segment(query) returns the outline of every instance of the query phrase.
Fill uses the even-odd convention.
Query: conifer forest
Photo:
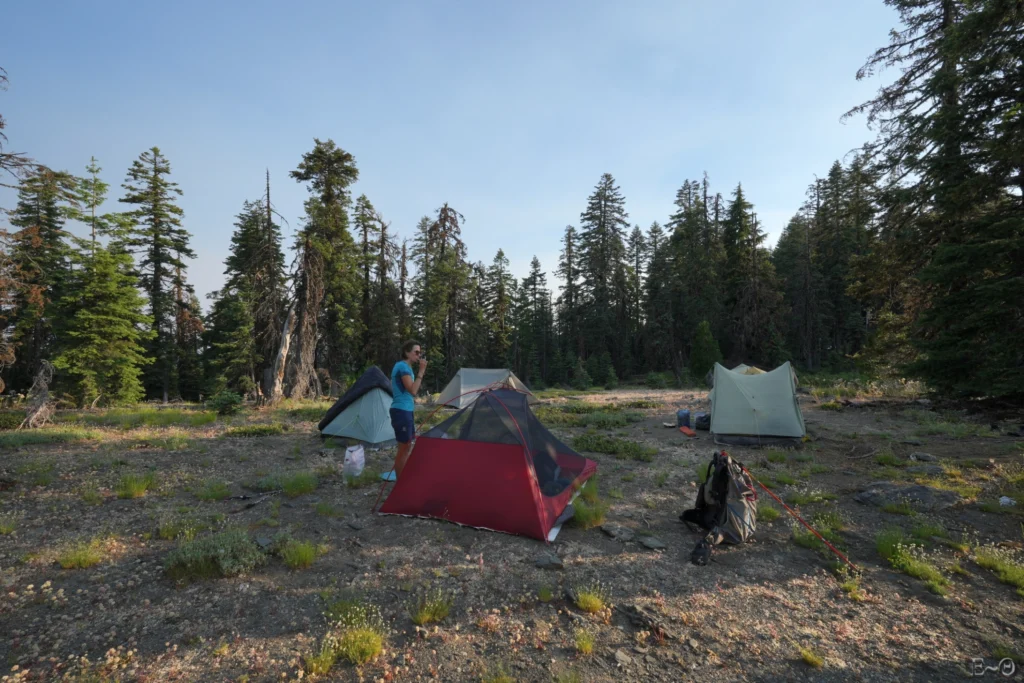
[[[3,137],[2,182],[18,189],[0,238],[0,374],[6,391],[25,394],[45,361],[54,365],[56,393],[80,406],[197,399],[230,389],[260,401],[336,394],[371,364],[389,368],[403,339],[420,339],[432,359],[426,386],[437,392],[459,367],[509,367],[530,386],[613,386],[626,379],[685,385],[701,379],[717,358],[775,365],[787,359],[806,371],[859,371],[919,378],[936,390],[962,397],[1020,397],[1024,381],[1024,210],[1022,198],[1019,7],[1009,2],[898,2],[904,25],[864,65],[858,77],[884,68],[899,76],[847,115],[871,122],[878,135],[829,168],[808,169],[806,198],[772,248],[740,179],[709,178],[698,169],[680,184],[670,213],[650,225],[634,225],[613,173],[595,169],[593,190],[550,236],[562,245],[557,264],[534,260],[526,278],[513,277],[504,253],[477,254],[461,235],[465,217],[441,196],[416,225],[394,226],[366,195],[354,196],[360,168],[341,140],[317,139],[296,154],[295,169],[270,169],[239,202],[222,289],[203,302],[189,284],[190,233],[172,163],[157,147],[142,151],[128,170],[101,169],[102,149],[78,169],[51,169]],[[310,191],[295,242],[284,244],[270,179],[285,175]],[[70,223],[85,226],[89,239],[70,236]],[[131,210],[110,212],[110,198]]]

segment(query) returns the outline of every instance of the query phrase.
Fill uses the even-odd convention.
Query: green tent
[[[332,407],[318,425],[322,436],[344,437],[356,440],[375,448],[392,445],[395,441],[395,434],[391,424],[389,411],[392,401],[392,389],[390,380],[378,367],[372,366],[353,385]]]
[[[755,374],[729,370],[716,362],[714,369],[714,387],[711,393],[711,420],[710,429],[716,444],[747,445],[755,446],[800,444],[806,433],[804,422],[797,400],[795,374],[789,361],[771,371]]]

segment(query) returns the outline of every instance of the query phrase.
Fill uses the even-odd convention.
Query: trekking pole
[[[835,554],[840,558],[855,571],[860,572],[859,568],[837,549],[793,510],[787,505],[767,487],[757,479],[740,463],[741,469],[776,501],[793,517],[814,534],[819,539]]]

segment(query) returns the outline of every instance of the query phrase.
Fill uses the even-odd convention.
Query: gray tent
[[[390,380],[378,367],[374,366],[367,370],[337,402],[329,410],[318,426],[323,436],[334,436],[352,438],[375,448],[392,445],[395,441],[395,435],[390,419],[389,411],[392,400],[392,389]]]
[[[727,369],[716,363],[714,367],[714,387],[710,393],[711,407],[711,422],[710,429],[716,444],[749,445],[789,445],[801,443],[806,431],[797,400],[795,375],[789,361],[771,371],[748,374]]]
[[[530,405],[539,402],[522,381],[508,369],[461,368],[440,394],[436,402],[451,408],[463,408],[473,403],[479,396],[482,390],[486,388],[497,388],[502,387],[514,389],[527,394]]]

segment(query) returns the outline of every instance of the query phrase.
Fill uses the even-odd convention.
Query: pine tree
[[[61,310],[67,317],[62,324],[60,353],[54,360],[55,367],[66,372],[71,377],[71,393],[82,407],[99,401],[107,405],[129,405],[143,399],[142,367],[153,360],[144,356],[143,342],[154,333],[149,328],[152,321],[142,312],[146,302],[137,290],[132,258],[129,254],[101,247],[94,247],[94,254],[80,256],[82,263],[72,277],[72,284],[61,302]]]
[[[713,335],[708,321],[704,320],[698,326],[694,338],[693,346],[690,356],[690,367],[691,376],[696,380],[701,381],[709,371],[713,369],[715,363],[723,363],[722,355],[718,344]]]
[[[7,339],[17,355],[6,375],[6,383],[16,390],[27,391],[43,361],[51,358],[54,341],[53,328],[57,311],[56,304],[66,291],[71,270],[72,251],[65,238],[64,228],[65,218],[76,206],[76,179],[66,172],[56,172],[43,168],[25,177],[19,187],[17,204],[10,216],[10,223],[16,230],[11,236],[10,267],[12,278],[17,284],[11,297],[12,306],[0,317],[0,337]]]
[[[644,315],[646,323],[643,335],[645,369],[649,371],[660,371],[670,367],[676,348],[674,308],[675,300],[670,275],[674,269],[673,251],[666,239],[663,228],[655,221],[648,230],[647,239],[649,259],[647,268],[648,276],[645,282],[644,303]]]
[[[1000,149],[1019,161],[1019,133],[1005,125],[1013,105],[1004,95],[1014,91],[1017,70],[1006,65],[1020,62],[1020,11],[1007,2],[962,3],[951,0],[890,0],[899,12],[903,30],[891,32],[890,44],[876,51],[857,75],[860,79],[883,67],[899,66],[902,74],[875,97],[850,111],[847,116],[866,112],[869,123],[879,123],[879,138],[865,149],[887,184],[880,198],[884,218],[872,248],[874,261],[899,278],[902,274],[917,275],[917,282],[898,289],[902,300],[890,301],[881,318],[889,322],[884,335],[893,343],[908,335],[920,355],[908,368],[938,388],[973,394],[1012,395],[1021,392],[1021,356],[1005,349],[1018,349],[1022,326],[1019,316],[1006,315],[1006,306],[1020,298],[1020,182],[1018,161],[1012,163],[1016,171],[1000,163]],[[862,294],[879,291],[867,278],[871,270],[862,261],[856,289]]]
[[[617,300],[614,278],[618,275],[620,288],[623,283],[621,276],[625,254],[623,239],[628,223],[624,199],[610,174],[606,173],[601,176],[580,217],[581,226],[579,252],[583,314],[581,329],[583,336],[582,346],[589,354],[620,349],[622,336],[616,326]]]
[[[95,157],[91,157],[90,162],[86,169],[87,175],[78,179],[77,195],[78,205],[69,212],[69,216],[85,224],[90,233],[91,248],[95,248],[97,236],[111,236],[116,238],[124,235],[131,226],[131,219],[120,213],[99,213],[100,208],[104,203],[110,186],[98,177],[101,170]]]
[[[580,309],[581,305],[580,282],[579,235],[573,226],[567,226],[564,232],[557,274],[563,281],[562,292],[558,300],[561,337],[566,341],[565,351],[578,356],[582,351],[583,339],[580,326]]]
[[[117,248],[123,248],[139,254],[140,285],[148,298],[153,335],[149,337],[146,355],[156,360],[145,381],[148,394],[161,396],[166,403],[178,379],[176,373],[179,351],[177,347],[178,337],[175,327],[182,301],[185,265],[182,259],[195,257],[189,246],[189,233],[180,226],[184,211],[174,203],[174,197],[183,194],[176,184],[167,179],[171,172],[170,164],[156,146],[142,153],[129,169],[123,187],[127,192],[120,202],[138,207],[126,214],[133,226],[116,239]]]
[[[485,284],[486,312],[491,328],[488,358],[489,367],[506,367],[509,363],[509,355],[511,344],[514,294],[514,279],[509,270],[509,261],[500,248],[487,271]]]
[[[306,396],[316,382],[316,358],[322,358],[330,375],[346,374],[360,365],[362,342],[361,330],[359,253],[349,229],[348,207],[351,203],[349,188],[359,177],[353,155],[336,146],[333,140],[314,139],[314,149],[304,155],[298,167],[289,174],[298,182],[308,182],[311,196],[305,202],[306,223],[298,237],[298,243],[318,263],[322,263],[322,275],[317,268],[304,269],[297,284],[297,296],[303,301],[313,294],[300,313],[297,363],[290,395]]]
[[[377,213],[365,194],[357,198],[354,209],[354,226],[359,239],[361,286],[360,304],[362,328],[362,341],[363,349],[362,356],[364,360],[369,357],[371,340],[370,333],[372,313],[371,306],[371,293],[372,289],[371,272],[379,256],[371,246],[379,240],[380,228]]]

